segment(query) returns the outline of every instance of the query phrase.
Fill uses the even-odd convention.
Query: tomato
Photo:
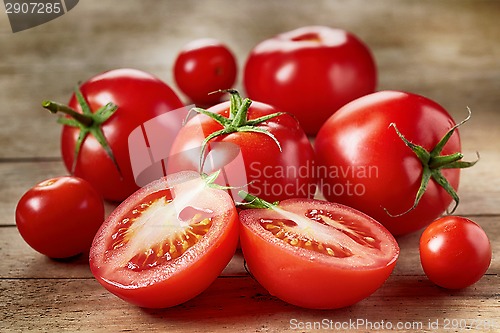
[[[104,220],[104,207],[102,198],[96,190],[86,181],[76,177],[64,176],[46,180],[29,189],[20,199],[16,208],[16,221],[17,227],[22,237],[32,248],[41,253],[52,258],[68,258],[79,254],[88,251],[95,234]]]
[[[380,91],[360,98],[346,105],[329,118],[317,135],[315,143],[318,165],[318,175],[323,194],[328,200],[341,203],[362,211],[379,221],[395,235],[407,234],[422,228],[443,214],[453,200],[458,203],[457,189],[459,184],[460,168],[471,166],[474,163],[463,162],[459,134],[452,118],[444,108],[432,100],[412,93],[393,91]]]
[[[307,134],[314,135],[329,116],[349,101],[375,91],[377,78],[376,64],[369,48],[355,35],[344,30],[321,26],[308,26],[283,33],[259,43],[251,52],[245,64],[243,81],[247,94],[251,99],[273,105],[282,110],[294,114]]]
[[[76,176],[86,179],[102,194],[105,199],[112,201],[121,201],[138,189],[132,170],[128,147],[128,137],[131,132],[146,121],[172,110],[180,108],[184,105],[171,88],[159,79],[148,73],[133,69],[116,69],[96,75],[84,83],[79,87],[83,100],[78,102],[77,94],[73,94],[69,102],[69,108],[80,114],[85,114],[85,103],[90,110],[83,116],[88,119],[88,124],[68,118],[62,120],[64,125],[61,137],[61,147],[62,155],[66,168]],[[68,109],[50,102],[44,102],[44,106],[51,108],[55,111],[62,111]],[[89,134],[79,140],[80,133]]]
[[[140,189],[120,204],[106,220],[95,237],[90,253],[90,268],[96,279],[110,292],[131,303],[142,307],[161,308],[177,305],[194,297],[206,289],[218,276],[233,256],[237,245],[238,235],[238,222],[236,209],[231,198],[225,191],[211,187],[207,181],[194,172],[183,172],[159,179]]]
[[[428,226],[421,235],[419,248],[421,263],[425,273],[430,280],[439,286],[450,289],[459,289],[467,287],[477,282],[486,272],[490,265],[492,254],[491,246],[488,237],[482,228],[476,223],[469,219],[458,216],[445,216],[435,221]]]
[[[320,309],[332,309],[348,306],[360,301],[375,292],[387,279],[395,266],[399,253],[399,247],[393,236],[380,224],[368,216],[347,206],[313,199],[290,199],[280,202],[278,206],[267,204],[265,209],[249,209],[240,212],[241,230],[240,240],[243,254],[250,272],[262,286],[275,296],[287,302],[302,307]]]
[[[248,191],[270,201],[275,201],[290,197],[313,197],[316,190],[316,179],[312,171],[314,163],[314,152],[310,142],[294,117],[280,112],[269,105],[241,98],[237,92],[231,90],[231,101],[221,103],[206,110],[198,110],[201,114],[195,116],[181,128],[171,147],[168,169],[172,172],[183,170],[201,170],[205,173],[210,173],[214,170],[223,169],[230,186],[236,187],[248,184]],[[204,169],[200,169],[200,156],[205,157],[204,150],[210,153],[206,158],[212,162],[203,164]]]
[[[223,95],[222,93],[210,94],[216,91],[232,88],[236,80],[237,70],[237,63],[235,57],[226,45],[214,39],[205,38],[195,40],[185,45],[176,58],[174,65],[174,78],[180,90],[190,98],[195,103],[205,106],[217,104]]]

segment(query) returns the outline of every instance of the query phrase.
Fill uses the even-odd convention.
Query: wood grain
[[[25,332],[29,331],[138,332],[320,332],[329,327],[307,327],[308,324],[338,324],[363,321],[367,324],[391,323],[395,327],[332,327],[333,332],[457,332],[462,330],[445,325],[445,320],[464,319],[475,326],[467,332],[500,332],[500,147],[500,42],[500,0],[383,0],[367,2],[362,0],[319,0],[312,2],[297,0],[238,1],[212,0],[157,1],[109,0],[105,1],[81,1],[72,11],[51,22],[23,32],[12,34],[6,15],[0,13],[0,294],[0,332]],[[456,213],[475,219],[489,235],[493,250],[493,259],[487,274],[476,284],[461,291],[448,291],[435,286],[427,280],[420,266],[417,247],[420,232],[398,238],[402,253],[393,274],[376,293],[354,306],[333,311],[312,311],[291,306],[269,295],[245,270],[241,252],[237,252],[230,264],[208,290],[187,303],[166,310],[145,310],[130,305],[105,291],[92,276],[85,255],[65,261],[51,260],[32,250],[22,239],[16,229],[14,214],[17,201],[28,188],[46,178],[66,174],[59,152],[60,128],[55,119],[39,105],[47,97],[64,103],[68,100],[75,84],[105,70],[122,67],[138,68],[153,73],[176,89],[171,70],[178,50],[189,41],[202,37],[215,37],[228,44],[236,55],[241,69],[251,48],[263,39],[301,26],[314,24],[344,28],[357,34],[373,51],[379,70],[379,89],[405,90],[424,95],[440,103],[459,121],[467,115],[467,107],[472,108],[472,119],[460,129],[464,154],[467,160],[475,159],[477,151],[482,158],[475,167],[462,171],[460,190],[461,203]],[[414,327],[396,329],[397,322]],[[241,71],[236,87],[242,90]],[[108,204],[106,208],[108,215],[115,206]],[[485,326],[489,320],[493,327]]]

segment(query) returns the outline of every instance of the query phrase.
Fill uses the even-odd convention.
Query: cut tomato
[[[366,215],[349,207],[324,201],[308,199],[289,199],[281,202],[278,206],[267,204],[267,209],[251,209],[240,212],[240,218],[242,225],[240,238],[242,250],[251,274],[273,295],[289,303],[306,308],[331,309],[349,306],[369,296],[380,287],[392,272],[399,254],[399,247],[393,236],[380,224]]]
[[[236,209],[230,196],[223,190],[212,188],[208,182],[195,172],[182,172],[158,180],[139,190],[121,204],[105,222],[95,237],[90,254],[90,267],[97,280],[108,290],[122,299],[142,307],[161,308],[173,306],[184,302],[194,297],[206,289],[219,275],[233,256],[238,242],[238,222]]]

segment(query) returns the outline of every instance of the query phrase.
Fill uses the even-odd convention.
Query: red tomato
[[[188,96],[194,103],[206,106],[217,104],[221,99],[222,93],[209,94],[216,91],[233,88],[236,79],[237,69],[237,65],[235,57],[228,47],[217,40],[206,38],[193,41],[184,46],[177,57],[174,66],[174,78],[180,90]]]
[[[464,217],[452,216],[447,216],[437,220],[429,225],[424,231],[420,239],[420,255],[421,263],[425,273],[431,281],[439,286],[450,289],[459,289],[467,287],[477,282],[486,272],[491,262],[492,252],[489,240],[485,232],[478,224]]]
[[[456,194],[459,182],[460,168],[468,166],[466,162],[458,161],[462,158],[459,132],[454,128],[451,136],[441,151],[435,148],[439,143],[443,144],[442,138],[456,124],[445,109],[433,101],[421,96],[405,92],[389,91],[382,91],[358,99],[348,104],[332,115],[318,133],[315,143],[318,162],[318,175],[323,193],[328,200],[341,203],[360,210],[374,218],[385,226],[395,235],[410,233],[424,227],[437,218],[448,208],[453,199],[459,200]],[[416,154],[398,134],[396,128],[410,142],[432,153],[433,157],[426,162],[419,158]],[[412,209],[419,189],[423,193],[417,206]],[[427,174],[430,178],[425,189],[420,187],[423,179]]]
[[[240,212],[241,227],[240,236],[241,248],[251,274],[273,295],[289,303],[306,308],[331,309],[349,306],[369,296],[381,286],[391,273],[396,263],[399,253],[399,247],[393,236],[380,224],[366,215],[349,207],[324,201],[305,199],[288,199],[271,208],[245,210]]]
[[[270,201],[280,200],[291,197],[313,197],[316,190],[316,180],[312,172],[312,168],[314,164],[314,152],[308,139],[295,118],[287,114],[276,113],[276,109],[269,105],[257,102],[253,102],[247,99],[243,100],[233,91],[232,101],[219,104],[207,110],[210,114],[224,117],[228,123],[224,126],[206,114],[201,114],[194,117],[180,130],[171,148],[169,162],[169,171],[174,172],[181,170],[199,170],[200,162],[200,156],[204,140],[215,133],[220,133],[208,141],[207,150],[216,157],[211,160],[215,170],[224,167],[224,174],[230,179],[238,179],[237,183],[233,182],[226,185],[237,186],[248,184],[248,190],[252,193]],[[241,156],[242,160],[240,164],[226,162],[236,155]],[[247,105],[237,110],[245,110],[237,115],[234,105]],[[263,122],[258,121],[272,115],[276,115]],[[204,173],[210,173],[214,170],[204,168]]]
[[[194,297],[206,289],[219,275],[231,259],[235,251],[238,238],[238,222],[236,209],[229,195],[224,191],[210,187],[196,172],[184,172],[160,179],[139,190],[120,204],[104,223],[94,239],[90,253],[90,268],[96,278],[106,289],[124,300],[142,307],[161,308],[177,305]]]
[[[344,30],[320,26],[308,26],[281,34],[260,43],[251,51],[244,68],[244,86],[249,97],[254,100],[271,104],[284,111],[295,115],[307,134],[314,135],[329,116],[349,101],[375,91],[377,78],[376,67],[373,57],[368,47],[354,35]]]
[[[85,180],[75,177],[64,176],[45,180],[27,191],[21,198],[16,207],[16,222],[18,230],[25,241],[35,250],[47,256],[54,258],[68,258],[89,250],[91,244],[95,234],[104,220],[104,205],[101,197],[93,187]]]
[[[108,103],[113,103],[119,108],[112,114],[101,125],[94,119],[93,124],[102,131],[103,136],[110,148],[110,152],[104,149],[92,132],[86,136],[81,145],[77,160],[74,166],[75,148],[78,144],[78,138],[81,131],[81,127],[67,126],[63,127],[61,139],[61,147],[64,163],[69,171],[73,171],[74,175],[86,179],[102,194],[105,199],[113,201],[121,201],[138,189],[132,172],[128,146],[128,137],[131,132],[146,121],[172,110],[183,107],[182,103],[170,87],[152,75],[135,69],[118,69],[102,73],[88,80],[80,86],[80,90],[92,113],[96,113]],[[83,113],[82,107],[73,93],[68,106],[79,113]],[[110,157],[111,152],[116,162]]]

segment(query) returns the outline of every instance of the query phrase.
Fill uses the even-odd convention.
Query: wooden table
[[[380,332],[391,331],[460,332],[460,325],[473,326],[473,332],[500,332],[500,225],[500,1],[357,1],[193,1],[144,1],[124,0],[82,1],[69,13],[44,25],[18,33],[11,33],[6,14],[0,13],[0,318],[0,332],[39,330],[47,332],[74,331],[256,332],[321,331],[331,327],[334,332]],[[335,311],[311,311],[288,305],[270,296],[245,272],[241,254],[237,254],[223,273],[206,292],[185,304],[167,310],[146,310],[131,306],[105,291],[93,278],[84,257],[68,262],[51,260],[31,250],[20,237],[15,226],[14,211],[18,199],[32,185],[49,177],[65,174],[59,153],[59,128],[54,119],[39,106],[44,98],[67,101],[75,84],[105,70],[121,67],[134,67],[151,72],[173,85],[171,68],[177,51],[190,40],[205,36],[218,38],[232,47],[242,65],[249,50],[261,40],[284,31],[312,23],[341,27],[356,33],[372,48],[380,71],[379,89],[398,89],[422,94],[442,104],[458,120],[465,118],[467,105],[473,110],[472,120],[461,129],[464,153],[467,159],[474,159],[476,150],[481,153],[481,160],[474,168],[463,171],[460,192],[462,201],[457,213],[474,219],[485,229],[491,239],[494,255],[489,271],[478,283],[464,290],[451,291],[438,288],[428,281],[420,267],[417,246],[420,232],[399,238],[401,256],[394,273],[379,291],[355,306]]]

